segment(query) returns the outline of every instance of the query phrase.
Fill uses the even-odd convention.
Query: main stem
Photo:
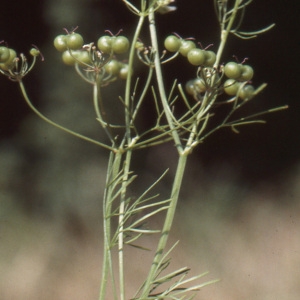
[[[131,161],[132,151],[129,150],[126,152],[126,156],[123,168],[122,190],[121,195],[119,210],[119,221],[118,219],[119,224],[118,245],[119,267],[119,282],[120,296],[120,300],[125,300],[125,287],[124,264],[124,250],[123,252],[124,244],[124,231],[123,233],[124,225],[124,218],[127,189],[127,182],[130,169],[130,165]]]
[[[173,183],[171,194],[171,199],[170,206],[167,212],[162,231],[155,255],[141,295],[139,299],[146,299],[149,295],[151,288],[153,282],[157,273],[160,262],[167,243],[170,232],[175,214],[178,200],[183,178],[187,160],[188,154],[180,155],[179,156],[175,177]]]
[[[116,178],[120,170],[122,155],[121,151],[116,153],[112,152],[110,154],[108,166],[107,170],[106,185],[103,200],[103,227],[104,236],[103,257],[102,276],[100,289],[99,300],[104,300],[105,298],[107,285],[110,271],[112,285],[113,285],[112,289],[114,293],[114,299],[117,299],[116,292],[115,284],[112,267],[111,248],[111,223],[112,205],[112,201],[111,201],[114,190],[113,189],[113,182]]]
[[[124,235],[123,231],[124,225],[124,219],[126,196],[127,184],[128,176],[130,168],[132,150],[127,150],[124,164],[123,169],[122,190],[120,198],[119,214],[119,218],[118,251],[119,277],[119,288],[120,300],[125,300],[125,287],[124,264],[124,253],[123,249],[124,245]],[[139,19],[131,45],[129,56],[128,64],[129,68],[129,73],[127,77],[125,92],[125,103],[124,112],[125,118],[126,134],[124,140],[123,138],[122,146],[124,146],[125,140],[129,146],[132,140],[131,131],[131,126],[132,118],[130,114],[131,96],[131,89],[133,64],[134,62],[135,47],[143,25],[145,19],[145,15],[141,15]]]
[[[180,138],[172,119],[173,117],[166,95],[164,85],[158,46],[157,36],[154,11],[152,10],[149,14],[149,25],[152,48],[154,52],[154,62],[158,87],[160,96],[166,117],[176,146],[179,154],[178,164],[172,188],[170,199],[170,206],[168,209],[164,223],[161,235],[153,261],[141,294],[140,299],[146,299],[149,295],[161,261],[166,246],[176,210],[180,189],[181,187],[189,151],[184,153]]]

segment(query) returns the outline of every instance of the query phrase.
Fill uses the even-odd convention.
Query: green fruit
[[[197,92],[200,93],[204,93],[207,89],[205,83],[205,81],[201,78],[196,78],[194,81],[194,87],[195,87]]]
[[[83,37],[79,34],[74,32],[72,33],[67,35],[66,38],[65,37],[67,47],[72,50],[78,50],[82,47],[84,42]]]
[[[114,76],[118,75],[121,67],[119,62],[116,60],[113,59],[110,61],[106,64],[105,64],[104,68],[107,73]]]
[[[225,75],[229,78],[233,79],[237,79],[241,77],[242,71],[241,65],[234,62],[229,62],[225,65],[224,69]]]
[[[179,51],[182,56],[187,57],[187,56],[189,52],[190,51],[195,48],[196,48],[196,46],[194,42],[190,40],[182,40],[181,43],[181,47],[180,45]]]
[[[66,51],[64,51],[62,55],[62,59],[65,64],[69,66],[74,66],[76,62],[76,55],[77,55],[76,51],[72,51],[72,55],[69,50]]]
[[[196,94],[198,94],[206,92],[207,88],[205,82],[202,78],[195,78],[197,79],[190,80],[187,82],[185,86],[187,93],[194,96]]]
[[[239,97],[244,100],[249,99],[251,99],[254,95],[255,90],[253,86],[251,85],[246,85],[240,90],[239,95]]]
[[[9,56],[8,60],[7,60],[3,63],[0,64],[0,68],[3,70],[10,70],[15,66],[14,61],[17,56],[17,55],[16,51],[10,48],[8,48],[9,52]]]
[[[168,50],[170,52],[177,52],[179,49],[181,45],[181,41],[178,37],[174,35],[171,35],[167,37],[164,42],[164,45],[167,51]]]
[[[85,64],[90,65],[92,63],[91,58],[88,51],[82,50],[84,51],[79,51],[74,53],[77,60],[83,64],[80,65],[87,65]],[[72,53],[73,54],[74,50]]]
[[[61,52],[66,51],[67,49],[66,39],[66,35],[58,35],[54,40],[54,45],[57,50]]]
[[[129,71],[129,67],[128,64],[123,64],[119,72],[119,78],[123,79],[127,79]]]
[[[205,53],[204,51],[198,48],[194,48],[189,51],[187,55],[188,60],[192,65],[197,66],[203,65],[203,62],[204,64],[206,58]]]
[[[254,71],[252,67],[248,65],[242,65],[241,68],[241,76],[239,78],[240,81],[250,81],[252,78],[254,74]]]
[[[3,63],[4,63],[9,60],[10,54],[10,52],[8,48],[4,46],[1,46],[0,49],[0,62]]]
[[[77,63],[83,66],[87,64],[92,64],[90,56],[88,52],[84,50],[76,50],[70,51],[72,50],[66,50],[68,51],[64,51],[62,55],[62,59],[65,64],[70,66],[74,66]]]
[[[210,51],[204,51],[205,55],[205,61],[204,65],[208,67],[213,67],[214,63],[215,65],[216,59],[216,54],[212,51],[208,50]]]
[[[124,36],[116,36],[118,37],[114,37],[112,41],[112,49],[114,53],[118,54],[122,54],[128,51],[130,44],[128,38]]]
[[[229,79],[225,81],[224,85],[224,89],[225,93],[231,96],[235,96],[237,93],[240,87],[240,82],[237,81],[233,79]]]
[[[112,36],[108,36],[107,35],[100,37],[97,42],[97,46],[99,50],[105,54],[110,54],[112,51]]]
[[[195,91],[194,80],[193,78],[192,80],[190,80],[186,83],[185,88],[188,94],[193,95],[194,95]]]

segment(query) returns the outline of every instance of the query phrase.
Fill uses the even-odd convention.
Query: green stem
[[[105,112],[101,96],[100,82],[102,82],[97,78],[94,83],[93,86],[93,99],[94,109],[98,120],[101,124],[102,127],[111,141],[112,145],[115,143],[113,137],[111,128],[109,123],[107,120],[106,116],[106,112]]]
[[[131,124],[133,125],[144,99],[145,99],[147,92],[148,92],[152,77],[153,73],[153,68],[151,67],[150,66],[146,82],[145,83],[143,89],[143,91],[140,96],[136,106],[134,109],[134,111],[131,118]]]
[[[103,226],[104,238],[103,255],[103,259],[102,276],[100,289],[99,300],[103,300],[105,299],[107,284],[108,283],[109,271],[111,275],[113,287],[114,295],[114,299],[117,299],[115,284],[112,267],[111,248],[111,222],[112,202],[109,200],[112,198],[113,190],[113,186],[112,182],[117,176],[120,170],[122,154],[121,152],[112,153],[111,151],[107,170],[106,185],[103,200]]]
[[[139,19],[132,42],[129,55],[128,65],[129,69],[127,78],[126,82],[125,93],[125,118],[126,130],[126,134],[128,145],[130,145],[131,139],[131,134],[130,127],[131,129],[130,102],[131,98],[130,96],[131,92],[132,74],[133,66],[135,51],[135,46],[141,31],[145,18],[146,17],[142,14],[139,18]]]
[[[184,154],[179,156],[175,177],[173,183],[171,194],[171,199],[170,206],[167,213],[164,223],[163,228],[154,258],[141,295],[139,299],[148,299],[149,293],[151,289],[151,286],[154,280],[157,273],[158,267],[168,240],[168,239],[173,222],[174,216],[176,211],[178,199],[186,165],[188,154]]]
[[[183,150],[179,135],[177,131],[173,122],[173,115],[169,106],[164,86],[163,75],[162,76],[161,64],[159,54],[157,35],[155,21],[155,14],[153,10],[154,9],[150,9],[149,16],[149,26],[151,39],[152,51],[154,51],[154,60],[157,82],[160,96],[164,110],[171,132],[173,138],[176,146],[179,153]]]
[[[102,117],[102,115],[100,111],[99,104],[102,110],[103,108],[103,107],[100,94],[100,86],[96,79],[93,85],[93,100],[94,108],[97,118],[102,122],[100,123],[104,123],[104,121]]]
[[[119,279],[120,299],[123,300],[125,299],[125,291],[124,268],[124,256],[123,249],[124,243],[123,222],[125,205],[126,197],[126,180],[127,182],[130,166],[132,150],[127,150],[124,164],[123,175],[124,173],[123,181],[123,185],[120,202],[119,211],[119,227],[118,244],[119,266]],[[133,120],[130,113],[131,90],[132,76],[133,64],[134,62],[135,46],[139,36],[145,19],[145,15],[141,15],[139,19],[131,45],[128,62],[129,70],[126,83],[125,92],[125,105],[124,110],[125,116],[126,134],[125,138],[122,143],[123,146],[126,138],[127,141],[127,145],[131,145],[131,124]]]
[[[132,151],[128,150],[126,153],[126,157],[125,159],[123,171],[122,188],[120,203],[119,210],[119,225],[118,244],[119,266],[119,278],[120,300],[125,300],[125,288],[124,265],[124,253],[123,249],[124,245],[124,218],[127,187],[128,173],[129,175],[132,152]]]
[[[160,61],[156,30],[154,13],[152,9],[149,14],[149,25],[152,48],[155,54],[154,59],[155,68],[159,93],[171,133],[179,154],[179,159],[170,197],[171,201],[165,219],[161,235],[153,261],[141,294],[140,299],[147,299],[151,290],[151,288],[158,270],[159,265],[163,255],[168,239],[172,225],[177,206],[178,199],[184,173],[189,152],[184,153],[180,138],[173,122],[173,115],[170,109],[168,101],[166,96]]]
[[[235,3],[234,7],[231,14],[230,19],[225,29],[224,28],[226,24],[226,13],[224,13],[223,19],[221,25],[221,40],[216,57],[216,61],[214,65],[217,69],[220,63],[221,57],[225,47],[228,37],[229,34],[235,20],[237,12],[238,12],[239,5],[241,2],[241,0],[236,0]]]
[[[37,110],[34,106],[30,100],[28,96],[24,85],[22,81],[19,81],[19,85],[23,96],[26,102],[33,112],[46,122],[61,130],[74,136],[81,139],[94,144],[98,146],[100,146],[113,152],[114,148],[90,138],[73,131],[62,126],[49,119]]]

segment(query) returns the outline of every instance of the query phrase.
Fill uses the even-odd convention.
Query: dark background
[[[240,135],[235,135],[229,130],[222,130],[211,137],[194,152],[194,158],[199,159],[205,168],[223,161],[239,170],[241,176],[247,180],[254,182],[265,180],[279,179],[299,161],[299,117],[300,109],[298,93],[299,40],[299,16],[297,8],[299,4],[295,1],[278,1],[266,0],[254,2],[248,7],[242,29],[249,30],[255,30],[276,22],[275,28],[253,40],[242,41],[232,37],[223,58],[225,62],[231,59],[234,54],[241,60],[245,57],[249,58],[249,63],[255,68],[255,76],[252,83],[257,86],[264,81],[268,83],[268,88],[249,105],[250,109],[263,109],[288,104],[290,109],[265,116],[266,125],[256,125],[242,128]],[[61,28],[50,28],[49,20],[45,22],[45,1],[28,0],[24,1],[5,1],[5,8],[0,11],[0,39],[5,41],[19,52],[27,52],[31,44],[38,45],[41,50],[51,45],[55,34],[63,33]],[[179,9],[174,13],[158,17],[159,31],[162,38],[175,31],[183,37],[188,37],[192,36],[201,41],[204,46],[218,41],[218,26],[213,9],[212,1],[189,0],[189,1],[179,0],[175,2]],[[133,27],[135,21],[131,14],[126,12],[121,1],[101,0],[81,1],[90,13],[83,19],[79,19],[77,24],[64,24],[69,29],[79,24],[80,32],[88,39],[95,40],[106,28],[116,33],[121,27],[128,33]],[[18,134],[23,119],[31,113],[22,100],[17,85],[1,77],[0,82],[1,95],[0,108],[0,136],[2,140],[9,139]],[[46,62],[38,65],[25,80],[29,91],[35,99],[39,99],[40,89],[39,70],[46,66]],[[179,81],[183,82],[193,77],[193,68],[187,66],[187,72],[183,73],[179,62],[170,64],[167,68],[167,72],[177,73]],[[105,15],[105,19],[97,17],[98,10]],[[217,43],[211,49],[217,50]]]

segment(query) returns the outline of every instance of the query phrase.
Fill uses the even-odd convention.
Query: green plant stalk
[[[235,20],[239,5],[241,2],[241,0],[236,0],[233,9],[230,19],[225,29],[224,29],[226,21],[225,22],[224,18],[226,14],[224,14],[221,26],[221,41],[219,46],[218,51],[216,55],[216,61],[214,65],[215,68],[219,68],[218,67],[220,63],[221,57],[225,47],[228,37],[229,34]]]
[[[111,248],[111,220],[112,204],[110,200],[112,197],[113,191],[113,187],[112,182],[117,176],[120,170],[122,155],[121,151],[115,152],[111,151],[110,154],[107,170],[106,185],[104,193],[103,202],[103,231],[104,235],[103,258],[102,275],[100,289],[99,300],[104,300],[105,298],[109,274],[110,273],[112,280],[114,294],[114,298],[117,299],[115,292],[116,291],[112,267]]]
[[[130,129],[131,125],[130,112],[130,100],[132,77],[132,73],[135,50],[135,45],[137,41],[145,19],[145,15],[140,15],[140,17],[136,29],[131,45],[128,64],[129,68],[128,76],[126,81],[125,94],[125,104],[124,109],[126,129],[126,134],[116,155],[112,170],[108,167],[108,174],[112,171],[112,176],[109,177],[111,181],[120,171],[121,157],[123,152],[122,147],[124,147],[125,141],[127,141],[127,145],[131,145],[131,133]],[[125,300],[125,289],[124,266],[123,248],[124,242],[123,223],[125,202],[126,200],[126,179],[128,179],[128,174],[130,166],[132,150],[127,149],[123,172],[124,176],[123,181],[124,185],[123,186],[119,209],[119,216],[120,232],[118,236],[119,262],[119,287],[121,300]],[[104,204],[104,213],[106,212],[106,217],[104,214],[104,236],[105,234],[104,245],[103,270],[102,277],[99,300],[104,300],[108,278],[108,274],[109,266],[112,264],[111,259],[110,245],[111,223],[110,217],[111,211],[111,205],[110,201],[113,191],[109,189],[105,193],[105,199],[108,204]],[[116,290],[113,286],[114,294],[116,294]]]
[[[189,152],[184,153],[178,132],[176,130],[172,120],[172,113],[169,106],[165,91],[159,55],[154,13],[152,8],[149,13],[149,26],[152,48],[155,53],[154,60],[157,82],[160,96],[166,116],[179,156],[176,172],[171,192],[171,198],[170,206],[167,211],[161,235],[153,261],[141,294],[140,299],[146,299],[150,293],[151,287],[156,275],[158,266],[161,259],[167,243],[169,235],[173,222],[178,200],[183,177]]]
[[[27,94],[25,87],[22,81],[21,80],[18,82],[24,99],[31,110],[43,120],[49,124],[59,129],[76,137],[96,145],[102,147],[111,151],[113,151],[114,148],[90,138],[73,131],[62,126],[49,119],[41,113],[35,108]]]
[[[125,300],[125,287],[124,264],[124,218],[126,197],[126,193],[127,187],[126,183],[128,179],[128,175],[130,170],[130,166],[132,154],[132,150],[127,150],[123,170],[124,173],[122,181],[122,189],[119,210],[119,225],[118,244],[119,266],[119,282],[120,296],[120,300]]]
[[[132,144],[131,143],[131,133],[130,126],[131,128],[130,112],[129,107],[130,109],[130,95],[131,91],[132,75],[133,65],[135,54],[135,46],[136,44],[142,28],[145,18],[144,14],[141,14],[136,28],[134,36],[132,40],[129,56],[128,65],[129,70],[126,82],[125,93],[125,116],[126,132],[126,136],[128,145]]]
[[[118,236],[118,250],[119,272],[119,288],[120,300],[125,300],[125,287],[124,264],[124,238],[123,225],[124,213],[126,197],[126,193],[127,187],[126,182],[128,178],[130,167],[132,153],[132,149],[127,149],[124,163],[122,191],[120,199],[119,214],[119,228],[120,228]],[[125,102],[124,111],[125,119],[126,133],[125,137],[122,142],[122,148],[124,145],[125,141],[127,141],[127,145],[131,145],[132,138],[131,135],[131,125],[132,121],[130,113],[131,88],[132,80],[132,74],[133,66],[135,55],[135,47],[143,25],[145,17],[142,13],[139,18],[139,19],[131,45],[130,50],[128,63],[129,71],[126,82],[125,93]]]
[[[188,156],[188,152],[183,154],[179,154],[179,157],[175,176],[171,192],[171,198],[170,206],[167,211],[161,235],[157,248],[152,264],[145,283],[143,289],[140,299],[147,299],[147,295],[148,296],[157,271],[157,268],[165,250],[168,239],[173,222],[177,206],[177,204],[181,187],[185,169]]]
[[[97,77],[95,81],[93,84],[93,100],[94,108],[97,118],[99,121],[102,127],[106,133],[111,143],[113,147],[115,144],[112,134],[112,131],[109,122],[107,122],[106,117],[106,113],[103,106],[101,95],[101,80]]]
[[[127,141],[127,145],[131,145],[131,133],[130,129],[131,125],[130,112],[130,100],[132,77],[132,73],[135,50],[135,45],[139,36],[145,18],[142,14],[139,19],[131,45],[128,64],[129,68],[129,73],[126,81],[125,94],[125,104],[124,109],[126,129],[126,134],[121,144],[119,151],[116,155],[117,164],[114,166],[111,178],[112,179],[117,175],[120,170],[121,158],[121,149],[124,145],[125,141]],[[125,289],[124,266],[123,248],[124,242],[123,223],[125,202],[126,200],[126,181],[128,178],[128,174],[130,166],[132,150],[127,149],[124,165],[124,171],[123,186],[119,209],[119,220],[120,228],[118,237],[119,275],[120,300],[125,300]],[[105,195],[106,202],[110,204],[110,206],[104,205],[107,216],[104,216],[104,232],[105,236],[104,247],[103,270],[100,293],[99,300],[104,300],[108,277],[108,270],[111,263],[110,244],[111,222],[110,218],[111,210],[111,205],[109,200],[112,195],[112,191],[110,188]],[[111,172],[110,167],[109,167],[107,172]],[[116,289],[114,288],[114,293],[116,293]]]
[[[226,22],[225,18],[226,14],[225,12],[223,18],[221,25],[220,23],[221,30],[220,43],[216,56],[216,61],[214,65],[215,68],[217,69],[220,63],[221,58],[226,44],[227,42],[228,36],[235,20],[241,0],[236,0],[230,16],[230,19],[226,27]],[[203,117],[209,110],[213,103],[216,98],[216,95],[211,101],[211,103],[207,103],[207,102],[210,97],[209,98],[206,91],[206,93],[203,102],[204,107],[203,108],[199,113],[193,125],[192,131],[190,135],[188,140],[187,145],[190,149],[186,149],[187,151],[191,151],[196,145],[200,143],[200,140],[194,140],[199,136],[197,133],[197,129],[200,121]],[[216,80],[216,77],[214,75],[213,80]]]
[[[152,7],[149,12],[149,26],[151,41],[152,49],[154,52],[154,62],[155,66],[156,76],[159,92],[163,107],[167,120],[169,126],[171,130],[171,134],[172,134],[175,145],[179,153],[183,150],[180,138],[178,133],[172,121],[173,115],[170,109],[167,98],[165,90],[162,72],[161,67],[161,63],[159,53],[158,42],[155,21],[155,14]]]
[[[136,118],[140,108],[144,100],[150,85],[153,73],[153,68],[151,67],[150,66],[148,74],[147,79],[144,86],[143,91],[140,96],[131,118],[131,125],[134,125],[134,122]]]
[[[93,85],[93,100],[94,108],[96,115],[99,120],[101,120],[101,124],[105,124],[105,123],[102,117],[99,106],[99,98],[101,97],[100,94],[100,86],[96,79]]]

